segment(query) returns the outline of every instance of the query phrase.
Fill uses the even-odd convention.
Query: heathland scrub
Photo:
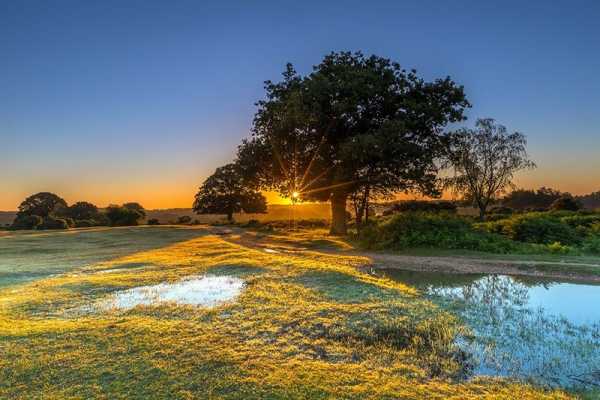
[[[359,267],[367,262],[363,257],[310,251],[298,253],[284,247],[273,248],[247,247],[234,232],[207,231],[205,235],[90,263],[74,268],[69,264],[67,272],[24,283],[13,283],[0,289],[0,398],[185,398],[272,399],[303,398],[508,399],[567,399],[570,395],[560,391],[548,391],[503,379],[481,378],[465,380],[465,355],[455,346],[454,337],[466,331],[457,318],[436,306],[411,287],[362,272]],[[167,301],[126,309],[95,307],[118,293],[141,286],[152,286],[202,276],[226,276],[244,280],[244,287],[236,297],[210,308]],[[97,247],[116,245],[109,239],[96,243]],[[45,236],[51,242],[58,233]],[[325,237],[319,246],[328,245]]]

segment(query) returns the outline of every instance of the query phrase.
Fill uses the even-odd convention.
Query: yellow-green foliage
[[[569,397],[560,391],[547,392],[528,386],[495,379],[478,379],[460,383],[455,378],[461,367],[452,359],[454,335],[462,329],[454,317],[437,309],[412,288],[363,273],[356,267],[366,260],[357,257],[328,255],[320,253],[271,253],[249,248],[218,236],[205,236],[153,250],[140,252],[27,284],[5,288],[0,291],[0,399],[53,399],[76,398],[132,399],[163,398],[286,399],[290,398],[373,399],[561,399]],[[177,280],[187,276],[212,272],[242,275],[248,284],[237,300],[212,309],[171,304],[137,307],[129,311],[94,312],[85,307],[120,289]]]

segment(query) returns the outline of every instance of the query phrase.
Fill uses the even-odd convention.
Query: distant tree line
[[[20,205],[16,216],[10,228],[17,230],[28,230],[65,229],[73,227],[110,226],[129,226],[138,225],[140,221],[144,219],[146,215],[145,209],[138,203],[133,202],[120,205],[109,205],[105,210],[101,210],[94,204],[83,201],[77,202],[69,206],[66,201],[54,193],[40,192],[26,198]]]
[[[551,209],[565,209],[575,211],[581,209],[586,209],[591,210],[600,209],[600,191],[591,193],[586,195],[573,195],[567,192],[563,192],[550,188],[542,187],[536,190],[518,189],[514,190],[504,197],[500,201],[503,206],[520,211],[545,211]]]

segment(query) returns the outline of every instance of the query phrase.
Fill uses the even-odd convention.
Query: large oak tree
[[[261,189],[276,190],[286,197],[296,192],[304,200],[331,202],[332,212],[331,233],[346,234],[346,204],[349,194],[357,192],[387,194],[400,191],[417,190],[430,195],[438,194],[437,176],[438,168],[436,161],[445,146],[444,127],[449,123],[464,120],[463,111],[469,106],[462,87],[457,85],[449,77],[428,82],[417,76],[416,71],[406,71],[399,64],[388,59],[375,56],[366,57],[359,53],[342,52],[329,54],[306,76],[300,76],[289,63],[280,82],[265,82],[266,98],[257,103],[258,109],[254,121],[252,137],[244,141],[238,150],[238,160],[246,175]]]

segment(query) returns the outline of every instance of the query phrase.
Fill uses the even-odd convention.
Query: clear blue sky
[[[236,145],[249,131],[256,101],[263,96],[262,81],[277,78],[288,60],[304,73],[331,50],[360,50],[394,59],[407,68],[416,68],[427,80],[448,75],[464,86],[473,107],[469,112],[469,125],[478,117],[490,117],[529,136],[529,149],[540,168],[520,177],[518,182],[527,187],[546,185],[578,193],[600,190],[600,1],[505,1],[501,2],[463,1],[308,1],[296,2],[112,1],[23,1],[0,2],[0,209],[15,209],[25,195],[47,189],[63,195],[68,201],[87,200],[102,204],[138,199],[148,207],[189,207],[198,184],[216,167],[232,159]]]

